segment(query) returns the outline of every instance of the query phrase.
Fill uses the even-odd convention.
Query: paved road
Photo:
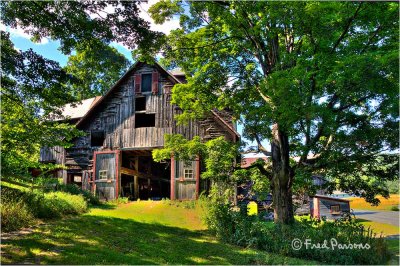
[[[399,212],[391,211],[384,211],[364,210],[354,210],[354,213],[357,219],[358,218],[373,221],[380,223],[390,224],[392,225],[399,226]]]

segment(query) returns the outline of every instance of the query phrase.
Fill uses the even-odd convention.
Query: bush
[[[55,218],[59,218],[65,215],[73,215],[83,213],[87,211],[87,203],[85,199],[82,195],[74,195],[64,192],[59,191],[55,192],[45,193],[41,191],[23,191],[5,186],[1,186],[1,203],[2,226],[8,230],[16,230],[22,227],[30,225],[35,222],[35,218],[44,219]]]
[[[65,215],[74,215],[83,213],[87,211],[87,204],[85,199],[80,195],[74,195],[64,192],[57,191],[59,192],[53,192],[42,194],[37,194],[35,198],[38,203],[35,209],[36,215],[39,218],[59,218]]]
[[[4,232],[14,231],[23,227],[27,227],[32,225],[36,223],[36,221],[33,215],[29,210],[27,206],[24,202],[20,200],[16,200],[6,201],[2,200],[1,205],[1,227]]]
[[[392,206],[391,209],[391,211],[399,211],[399,207],[397,206]]]
[[[57,186],[57,190],[62,191],[75,195],[82,195],[89,204],[96,205],[100,205],[100,202],[99,198],[94,195],[90,191],[84,190],[83,190],[78,186],[75,184],[60,184]]]
[[[282,255],[320,261],[320,262],[334,264],[384,264],[390,257],[387,245],[383,238],[375,238],[375,236],[369,229],[365,229],[361,224],[354,222],[320,222],[313,220],[302,219],[291,225],[282,225],[264,221],[261,216],[246,216],[246,207],[240,208],[232,208],[227,204],[208,204],[205,220],[208,227],[217,237],[223,241],[246,247],[253,247]],[[313,244],[319,244],[323,245],[325,240],[330,247],[331,241],[335,240],[340,244],[358,244],[369,245],[371,249],[352,248],[354,249],[341,249],[311,248],[311,246],[306,247],[305,241],[309,241]],[[292,248],[292,240],[299,239],[302,244],[302,248],[298,250]]]

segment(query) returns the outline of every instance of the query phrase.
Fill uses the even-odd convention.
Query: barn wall
[[[65,160],[65,151],[64,147],[58,146],[54,146],[56,147],[42,147],[40,150],[40,162],[53,162],[57,164],[64,164]]]
[[[331,206],[334,205],[338,205],[340,206],[340,210],[341,212],[346,211],[350,211],[349,203],[347,202],[337,201],[333,200],[325,199],[320,198],[319,201],[320,215],[321,219],[324,215],[326,218],[327,219],[336,219],[342,217],[339,215],[332,215],[331,212]]]
[[[45,163],[52,163],[56,164],[65,165],[66,157],[66,151],[64,147],[59,146],[55,146],[53,147],[42,147],[40,150],[40,156],[39,161]],[[65,170],[57,170],[55,174],[57,178],[61,178],[66,181],[67,175],[67,171]]]

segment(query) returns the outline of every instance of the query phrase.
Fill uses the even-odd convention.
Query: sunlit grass
[[[381,234],[385,236],[393,235],[397,235],[400,234],[400,227],[399,227],[393,225],[381,223],[376,222],[362,219],[357,219],[359,222],[365,226],[365,228],[369,228],[373,230],[377,235],[381,235]]]
[[[374,210],[385,211],[391,211],[391,208],[395,206],[399,207],[400,203],[400,198],[398,194],[392,194],[391,193],[390,198],[386,199],[384,197],[380,196],[377,198],[380,200],[380,204],[377,206],[373,206],[369,203],[366,202],[365,199],[361,198],[348,198],[351,200],[350,205],[352,209]]]
[[[93,209],[87,214],[78,217],[56,221],[38,229],[33,233],[17,239],[2,242],[2,264],[20,264],[24,263],[43,264],[60,264],[64,265],[79,264],[205,264],[315,264],[318,262],[281,256],[257,250],[243,248],[222,243],[206,232],[199,216],[200,209],[188,208],[167,203],[141,201],[118,206],[106,206],[102,208]]]

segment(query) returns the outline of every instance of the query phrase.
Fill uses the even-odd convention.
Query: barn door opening
[[[109,151],[105,152],[101,152],[94,152],[94,193],[98,196],[100,200],[107,200],[105,201],[116,199],[118,196],[118,170],[119,151]]]
[[[160,200],[163,198],[168,198],[170,194],[170,160],[159,163],[153,161],[151,153],[151,150],[145,150],[132,149],[130,150],[122,150],[122,160],[120,172],[121,176],[120,187],[120,196],[127,197],[132,200],[136,200],[138,199],[145,200],[149,199],[154,200]]]

